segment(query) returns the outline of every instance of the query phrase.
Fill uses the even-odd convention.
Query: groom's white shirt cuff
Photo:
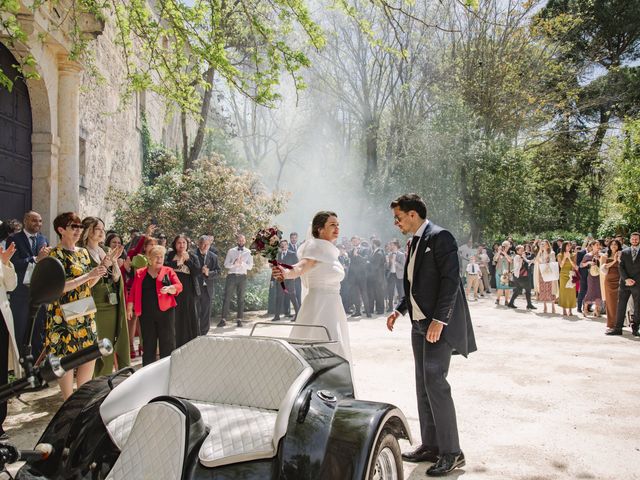
[[[442,321],[434,318],[432,320],[437,322],[445,326],[448,324]],[[402,313],[397,310],[394,310],[394,312],[399,314],[401,316],[405,316]]]

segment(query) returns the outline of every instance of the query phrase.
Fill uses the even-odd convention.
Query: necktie
[[[31,248],[33,255],[36,256],[37,255],[36,248],[36,238],[35,236],[31,236],[30,238]]]
[[[636,247],[632,247],[632,260],[635,262],[637,255],[638,251]]]
[[[420,237],[416,235],[416,236],[413,237],[410,249],[410,256],[413,256],[414,253],[418,242],[420,238]]]

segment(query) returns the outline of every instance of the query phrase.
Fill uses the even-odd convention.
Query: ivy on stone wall
[[[20,10],[20,4],[18,0],[0,0],[0,35],[3,41],[7,43],[9,47],[14,47],[16,43],[26,41],[27,37],[18,20],[17,15]],[[39,79],[39,75],[34,69],[36,62],[32,54],[28,54],[14,66],[19,74],[23,79]],[[12,90],[15,78],[10,78],[10,76],[0,68],[0,88],[4,88],[10,91]],[[34,2],[34,7],[39,4],[39,2]]]

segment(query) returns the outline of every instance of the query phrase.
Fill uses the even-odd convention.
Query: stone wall
[[[141,182],[142,159],[141,114],[145,111],[152,140],[174,150],[181,150],[181,134],[179,116],[169,116],[163,99],[150,92],[138,93],[128,100],[123,99],[125,60],[114,40],[115,29],[111,20],[104,23],[91,15],[83,19],[83,34],[96,39],[91,42],[97,76],[90,74],[86,65],[69,58],[72,47],[65,22],[61,28],[59,10],[71,9],[71,0],[61,0],[55,3],[46,2],[33,11],[28,0],[19,0],[23,8],[18,18],[26,36],[25,40],[11,44],[0,39],[19,62],[29,54],[34,56],[39,77],[27,80],[32,116],[32,208],[43,216],[43,230],[55,245],[52,221],[62,211],[78,211],[81,216],[98,215],[110,226],[115,207],[111,192],[115,189],[126,192],[134,190]],[[194,125],[190,124],[190,136],[193,136]]]
[[[108,224],[112,221],[114,208],[113,189],[129,192],[135,189],[141,182],[142,157],[141,116],[145,111],[152,142],[161,143],[171,149],[181,149],[181,136],[178,116],[169,116],[163,99],[151,92],[137,93],[130,98],[124,99],[124,84],[125,60],[114,41],[115,30],[111,22],[107,22],[104,31],[94,42],[95,66],[99,72],[98,76],[84,72],[80,97],[80,196],[81,215],[98,215]]]

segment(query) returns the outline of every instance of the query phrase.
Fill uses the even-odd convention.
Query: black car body
[[[53,453],[47,460],[25,464],[18,473],[17,479],[80,480],[139,478],[199,480],[254,479],[300,480],[305,479],[402,479],[402,464],[397,439],[410,439],[409,428],[402,412],[393,405],[355,399],[349,363],[321,344],[307,343],[294,344],[280,339],[259,337],[207,336],[198,338],[173,352],[171,356],[141,369],[131,376],[120,373],[110,378],[102,377],[87,383],[66,401],[51,421],[39,441],[53,445]]]

